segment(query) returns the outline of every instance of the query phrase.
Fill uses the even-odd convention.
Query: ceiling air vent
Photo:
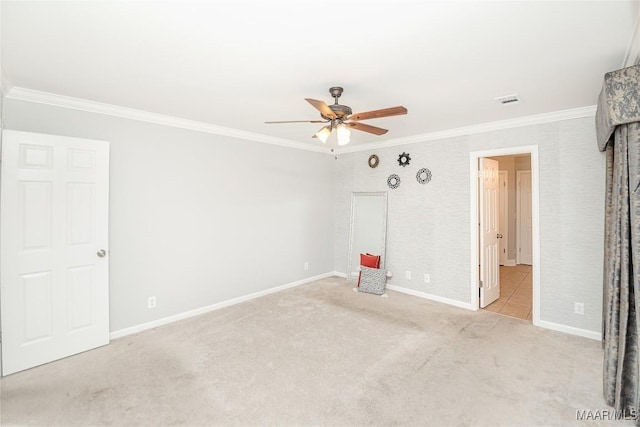
[[[497,101],[503,105],[511,105],[519,103],[520,101],[518,94],[514,94],[510,95],[502,96],[494,99]]]

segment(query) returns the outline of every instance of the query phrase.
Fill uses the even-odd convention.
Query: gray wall
[[[540,233],[541,245],[540,264],[541,320],[600,333],[602,284],[605,159],[596,147],[594,118],[589,117],[400,146],[340,155],[336,163],[335,212],[336,218],[335,241],[336,271],[346,272],[351,191],[389,191],[387,255],[387,267],[395,275],[388,283],[470,304],[470,204],[469,171],[470,151],[530,145],[539,145],[540,177]],[[414,176],[421,166],[432,170],[433,178],[429,184],[419,185]],[[398,189],[390,190],[385,181],[392,172],[398,174],[403,182]],[[401,152],[411,153],[411,164],[403,169],[396,161]],[[371,153],[379,155],[380,165],[374,170],[366,164]],[[585,303],[585,315],[577,315],[573,313],[575,301]],[[430,273],[431,283],[424,283],[424,273]],[[405,279],[405,270],[412,271],[412,280]]]
[[[4,125],[11,129],[111,140],[111,330],[114,331],[334,270],[346,273],[351,191],[389,191],[387,266],[395,274],[389,283],[470,304],[469,285],[470,268],[469,155],[471,151],[538,144],[540,158],[541,320],[598,332],[601,319],[602,246],[604,190],[604,156],[596,150],[593,118],[576,119],[362,152],[331,156],[9,99],[4,102]],[[417,184],[414,173],[427,166],[434,175],[428,185]],[[391,191],[385,184],[390,173],[397,173],[403,181],[399,188]],[[373,151],[380,156],[380,167],[369,169],[366,161]],[[411,164],[403,169],[396,160],[403,151],[411,154]],[[574,301],[585,302],[585,316],[573,315]],[[155,311],[146,309],[147,296],[156,295],[159,303]],[[412,280],[404,279],[404,270],[412,271]],[[431,284],[424,283],[423,274],[430,273]],[[310,261],[310,271],[303,271],[303,262]]]
[[[111,331],[119,330],[334,270],[333,239],[334,220],[333,195],[333,156],[304,151],[34,103],[4,99],[4,128],[18,130],[106,140],[111,142],[110,200],[110,280]],[[147,310],[147,297],[156,295],[158,308]],[[303,266],[308,260],[310,268],[305,272]]]

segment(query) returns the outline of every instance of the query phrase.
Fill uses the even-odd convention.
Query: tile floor
[[[519,265],[510,267],[504,266],[500,266],[500,298],[485,308],[485,310],[508,316],[531,321],[532,317],[532,266],[521,264]]]

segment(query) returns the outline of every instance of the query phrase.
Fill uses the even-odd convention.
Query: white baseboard
[[[346,273],[333,271],[253,293],[217,303],[186,312],[127,328],[115,331],[110,333],[110,339],[115,339],[154,328],[171,323],[203,314],[261,297],[325,278],[335,276],[347,278]],[[390,290],[438,302],[473,311],[477,311],[471,304],[395,285],[387,284],[386,288]],[[547,321],[540,320],[532,322],[536,326],[569,334],[583,337],[600,341],[602,337],[601,333],[582,329]]]
[[[435,295],[402,287],[396,285],[388,284],[386,286],[387,289],[402,293],[438,302],[474,311],[477,310],[470,303],[466,303],[448,298]]]
[[[569,334],[583,337],[595,340],[602,341],[602,334],[598,332],[591,331],[569,326],[543,320],[533,321],[534,326],[535,326]]]
[[[203,314],[264,296],[308,283],[339,274],[335,272],[329,272],[271,288],[217,303],[182,313],[134,326],[115,331],[110,333],[110,339],[115,339],[154,328],[171,323]]]
[[[516,266],[516,260],[514,259],[507,259],[505,263],[504,262],[504,266]]]
[[[533,321],[534,326],[583,337],[600,341],[602,337],[601,333],[596,332],[569,326],[547,321]],[[477,311],[471,304],[414,290],[394,285],[386,284],[387,289],[443,303],[462,308],[474,311]]]

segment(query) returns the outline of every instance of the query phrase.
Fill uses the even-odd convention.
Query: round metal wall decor
[[[399,165],[404,167],[408,165],[409,165],[411,159],[409,154],[404,152],[403,153],[399,155],[398,161]]]
[[[432,174],[430,170],[426,168],[422,168],[417,172],[416,177],[417,181],[421,184],[425,184],[429,182],[432,178]]]
[[[368,165],[372,168],[376,168],[379,164],[379,159],[377,155],[373,154],[369,157],[368,161]]]
[[[393,174],[389,176],[387,182],[388,187],[392,189],[395,189],[399,187],[401,181],[399,176],[395,174]]]

